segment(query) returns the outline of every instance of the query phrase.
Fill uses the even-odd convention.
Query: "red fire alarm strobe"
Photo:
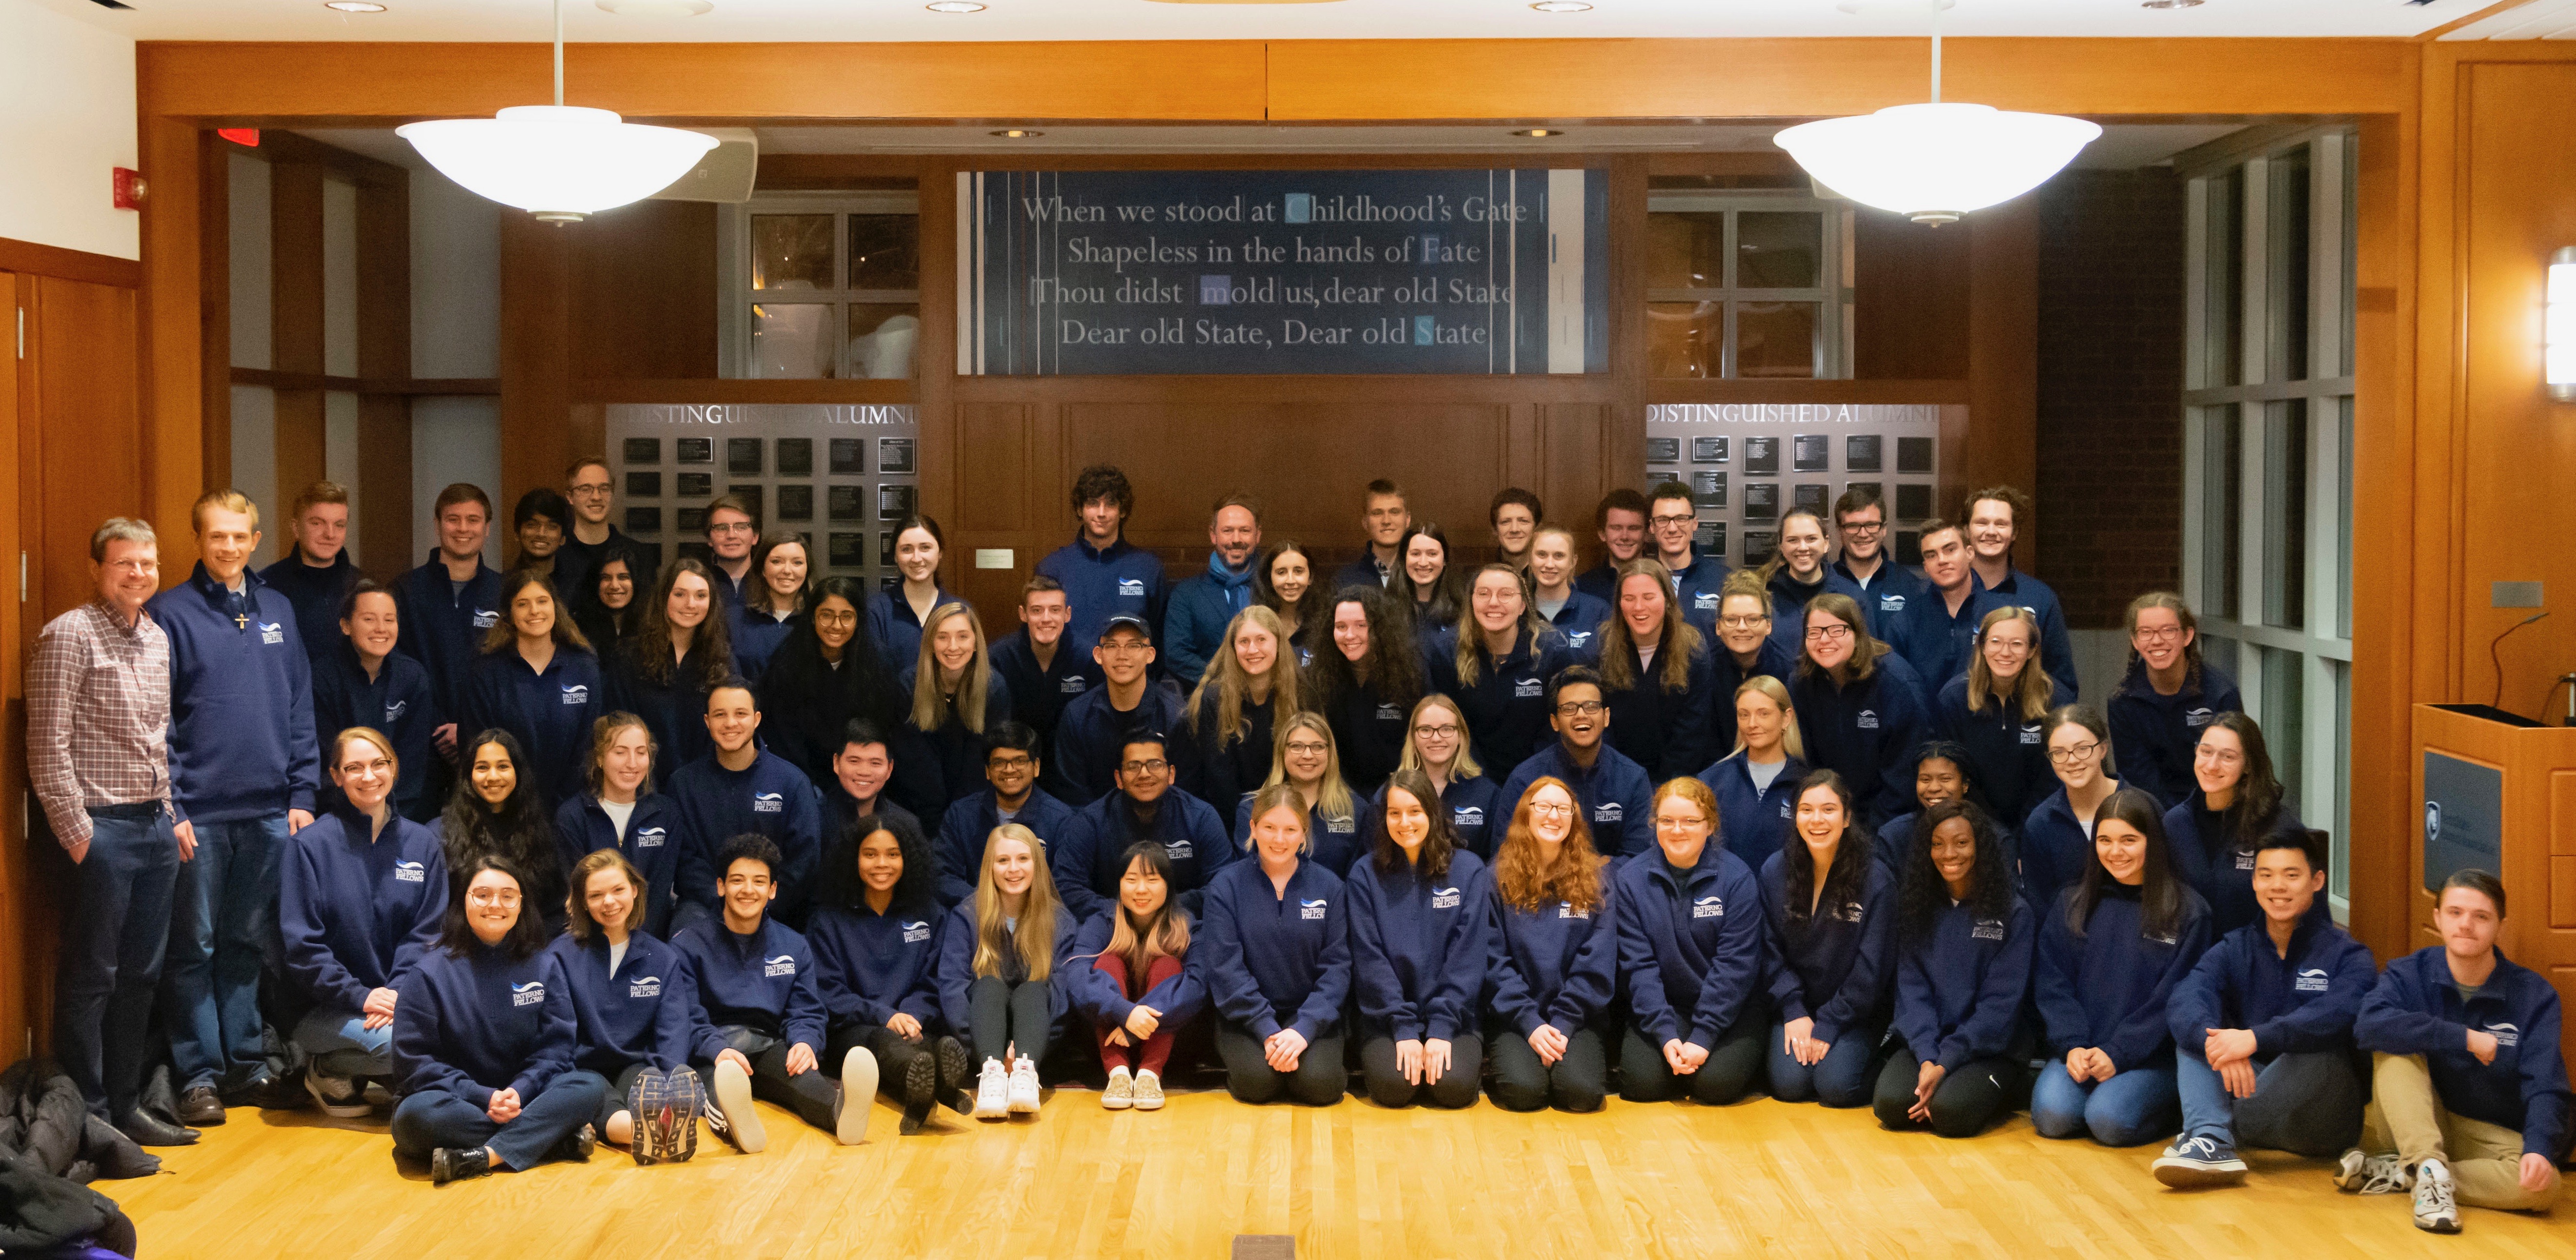
[[[141,173],[131,168],[113,168],[112,195],[114,208],[121,210],[140,210],[146,193],[146,185]]]

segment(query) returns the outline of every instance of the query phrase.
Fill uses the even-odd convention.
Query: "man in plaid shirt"
[[[73,905],[64,917],[54,1022],[55,1052],[92,1111],[144,1145],[185,1145],[199,1136],[135,1108],[146,1064],[146,1035],[169,932],[176,874],[188,848],[175,833],[166,744],[170,713],[170,656],[167,635],[143,610],[158,586],[157,540],[148,523],[115,517],[96,530],[90,546],[96,598],[53,619],[40,633],[29,677],[28,758],[32,785],[54,834],[77,866]]]

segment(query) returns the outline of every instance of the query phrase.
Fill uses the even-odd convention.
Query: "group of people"
[[[1697,554],[1687,487],[1613,492],[1594,514],[1605,562],[1574,573],[1575,538],[1520,489],[1494,496],[1491,562],[1470,568],[1387,481],[1366,487],[1362,558],[1329,577],[1299,542],[1264,543],[1257,500],[1228,494],[1211,511],[1208,569],[1176,584],[1123,534],[1133,490],[1105,465],[1076,478],[1077,539],[1039,563],[1003,641],[939,582],[945,539],[928,516],[903,523],[895,588],[813,577],[800,536],[763,533],[749,503],[714,502],[706,556],[652,566],[608,524],[608,469],[587,459],[517,506],[518,559],[506,573],[483,565],[489,499],[465,484],[438,496],[435,552],[389,589],[359,577],[345,554],[346,493],[318,484],[294,504],[292,554],[257,573],[258,508],[229,490],[196,504],[197,569],[165,593],[150,527],[113,519],[92,540],[98,598],[45,627],[30,680],[30,762],[38,798],[80,873],[58,987],[57,1050],[97,1113],[149,1145],[194,1140],[137,1105],[154,1025],[166,1032],[183,1125],[222,1123],[225,1104],[297,1086],[335,1116],[392,1104],[395,1145],[446,1181],[621,1144],[643,1162],[688,1158],[699,1119],[745,1152],[766,1144],[755,1097],[856,1142],[881,1091],[916,1131],[939,1105],[986,1120],[1039,1111],[1041,1066],[1066,1036],[1097,1049],[1108,1108],[1156,1109],[1172,1057],[1206,1041],[1237,1099],[1331,1104],[1358,1078],[1376,1104],[1595,1110],[1606,1097],[1729,1103],[1755,1088],[1963,1137],[2026,1104],[2040,1133],[2127,1146],[2175,1135],[2154,1172],[2176,1186],[2241,1180],[2240,1144],[2335,1157],[2346,1190],[2413,1193],[2418,1225],[2456,1230],[2459,1204],[2545,1208],[2571,1136],[2555,991],[2493,949],[2506,898],[2494,878],[2466,871],[2441,892],[2441,943],[2379,969],[2325,911],[2326,843],[2290,810],[2261,734],[2169,592],[2130,605],[2130,669],[2104,708],[2078,703],[2062,611],[2045,585],[2009,564],[2028,500],[1998,486],[1922,529],[1922,574],[1887,554],[1884,504],[1857,492],[1834,505],[1839,555],[1815,513],[1784,519],[1778,555],[1755,571]],[[275,1082],[262,1026],[288,1033],[303,1080]],[[284,972],[262,1009],[263,957]]]

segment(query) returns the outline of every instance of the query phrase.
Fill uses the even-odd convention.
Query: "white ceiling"
[[[1543,15],[1523,0],[1327,0],[1317,3],[1175,3],[1152,0],[987,0],[988,10],[967,16],[927,12],[921,0],[715,0],[711,14],[678,18],[621,17],[598,9],[592,0],[563,0],[568,41],[627,42],[1397,38],[1832,37],[1914,35],[1928,30],[1928,0],[1867,0],[1860,15],[1838,12],[1836,0],[1595,0],[1591,12]],[[2242,37],[2409,37],[2485,9],[2495,0],[2211,0],[2188,9],[2150,10],[2135,0],[1962,0],[1942,19],[1945,33],[1967,36]],[[386,13],[352,17],[325,9],[319,0],[129,0],[132,11],[108,10],[86,0],[32,0],[143,40],[534,41],[550,38],[548,0],[386,0]],[[2544,7],[2565,9],[2560,0],[2537,0]]]
[[[2442,40],[2473,40],[2576,39],[2576,0],[2529,0],[2524,4],[2496,14],[2441,36]]]
[[[1779,125],[1729,124],[1574,125],[1563,136],[1540,139],[1517,138],[1504,126],[1059,126],[1028,139],[996,138],[988,127],[911,124],[755,128],[762,153],[803,154],[1014,152],[1034,151],[1093,154],[1148,153],[1472,153],[1506,155],[1575,152],[1779,152],[1770,142]],[[2128,169],[2150,165],[2239,129],[2243,124],[2113,124],[2075,160],[2077,168]],[[338,147],[415,169],[426,169],[414,151],[388,129],[306,129],[299,133]]]

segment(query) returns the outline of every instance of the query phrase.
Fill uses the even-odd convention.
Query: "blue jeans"
[[[1770,1028],[1767,1052],[1767,1075],[1771,1097],[1784,1102],[1804,1102],[1811,1098],[1828,1107],[1859,1107],[1871,1103],[1878,1063],[1876,1052],[1885,1028],[1867,1025],[1843,1029],[1822,1059],[1812,1065],[1800,1065],[1785,1049],[1785,1024],[1774,1022]]]
[[[509,1168],[522,1171],[543,1161],[558,1143],[591,1122],[609,1085],[603,1077],[587,1070],[570,1070],[557,1076],[532,1098],[523,1100],[521,1114],[506,1124],[494,1124],[485,1109],[444,1090],[430,1089],[402,1097],[392,1117],[391,1131],[397,1153],[426,1161],[438,1148],[465,1149],[484,1146],[498,1153]]]
[[[2361,1132],[2364,1097],[2349,1051],[2331,1050],[2306,1053],[2286,1053],[2254,1061],[2256,1093],[2240,1100],[2229,1095],[2220,1076],[2200,1055],[2181,1050],[2176,1055],[2176,1071],[2184,1134],[2219,1138],[2236,1146],[2283,1150],[2313,1157],[2331,1157],[2356,1144]]]
[[[247,1083],[264,1067],[258,992],[263,956],[274,938],[280,855],[290,833],[283,813],[262,818],[195,824],[196,851],[193,859],[179,864],[163,985],[164,1022],[170,1033],[175,1074],[180,1091],[201,1086],[222,1088]]]
[[[306,1014],[293,1030],[291,1041],[306,1051],[322,1074],[343,1078],[384,1077],[391,1073],[391,1024],[372,1030],[365,1027],[363,1014],[319,1006]]]
[[[133,1110],[146,1065],[148,1028],[168,942],[178,859],[172,819],[165,807],[115,807],[108,815],[92,814],[92,843],[75,873],[72,904],[63,918],[55,1001],[54,1048],[66,1074],[78,1085],[89,1112],[119,1123]]]
[[[2068,1138],[2088,1132],[2100,1144],[2113,1147],[2136,1146],[2176,1132],[2179,1108],[2175,1068],[2170,1064],[2119,1070],[2108,1082],[2077,1082],[2069,1077],[2063,1057],[2057,1057],[2043,1068],[2032,1093],[2031,1114],[2035,1128],[2045,1137]]]

